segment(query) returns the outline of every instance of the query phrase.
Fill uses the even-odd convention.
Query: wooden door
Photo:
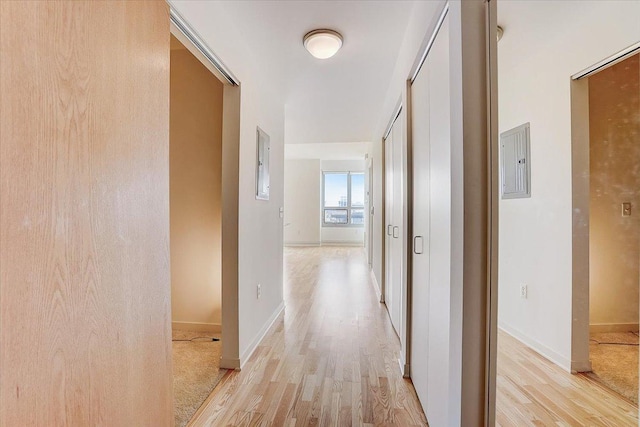
[[[173,423],[168,232],[169,228],[168,178],[169,118],[169,16],[166,2],[72,1],[1,1],[0,10],[0,426],[52,425],[165,426]]]

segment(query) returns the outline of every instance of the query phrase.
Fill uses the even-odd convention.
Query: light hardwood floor
[[[383,305],[377,301],[362,248],[325,248],[285,248],[285,278],[284,293],[286,309],[241,372],[233,372],[213,394],[191,424],[195,426],[262,425],[282,426],[305,425],[351,425],[426,426],[426,420],[410,381],[402,378],[397,360],[400,346]]]
[[[398,362],[399,343],[384,307],[377,301],[362,248],[324,248],[285,248],[285,314],[277,321],[242,371],[228,374],[192,420],[191,426],[241,426],[358,425],[412,426],[427,424],[411,382],[401,377]],[[499,334],[497,426],[637,426],[637,407],[609,390],[581,375],[571,375],[506,334]]]
[[[619,427],[638,425],[638,407],[621,396],[583,375],[573,375],[565,371],[506,333],[500,331],[498,341],[497,418],[497,426],[612,426]]]

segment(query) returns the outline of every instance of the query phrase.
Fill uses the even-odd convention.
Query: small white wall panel
[[[530,197],[530,149],[529,122],[501,134],[500,142],[501,176],[501,193],[503,199],[526,198]]]

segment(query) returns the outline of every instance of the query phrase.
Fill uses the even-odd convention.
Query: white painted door
[[[370,268],[373,268],[374,244],[374,202],[373,179],[373,160],[369,158],[367,184],[367,199],[368,203],[367,207],[368,211],[368,249],[368,263]]]
[[[393,157],[392,142],[393,136],[391,132],[385,141],[385,219],[386,223],[385,250],[385,282],[384,297],[387,308],[390,314],[390,305],[392,301],[393,273],[392,275],[393,255],[392,249],[393,231]]]
[[[451,270],[451,163],[449,57],[449,26],[447,17],[435,40],[424,65],[411,87],[413,155],[413,246],[411,361],[411,375],[414,386],[430,423],[446,425],[447,401],[450,338],[448,327],[450,320]]]
[[[394,327],[404,347],[403,308],[402,299],[403,301],[403,258],[404,242],[403,244],[404,223],[403,218],[404,214],[403,181],[404,169],[403,160],[404,156],[403,131],[402,127],[403,119],[401,114],[393,126],[392,132],[393,136],[392,140],[393,160],[393,232],[391,249],[393,253],[392,274],[392,283],[390,311],[390,316]]]
[[[428,57],[420,72],[411,86],[411,100],[413,151],[413,235],[412,270],[412,293],[411,376],[417,395],[425,408],[428,401],[427,385],[428,381],[429,319],[429,272],[430,264],[429,241],[430,229],[430,128],[429,69],[430,60]]]

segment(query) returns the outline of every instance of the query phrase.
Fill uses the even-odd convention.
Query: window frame
[[[366,209],[366,196],[365,198],[365,202],[362,207],[352,205],[352,181],[351,179],[352,175],[360,175],[365,176],[364,171],[360,172],[356,171],[326,171],[322,170],[322,191],[321,195],[322,199],[321,218],[322,227],[353,228],[364,228],[365,224],[351,224],[352,216],[352,210],[363,210],[363,216]],[[330,174],[347,175],[347,206],[331,206],[325,205],[326,175],[332,175]],[[326,210],[347,210],[347,223],[343,224],[333,223],[329,223],[325,221],[326,217]]]

